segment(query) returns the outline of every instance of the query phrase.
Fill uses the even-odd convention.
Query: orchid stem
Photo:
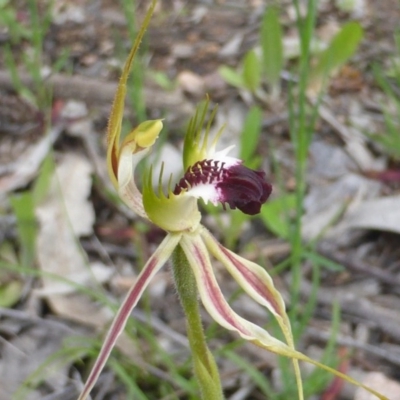
[[[182,249],[179,245],[174,251],[172,255],[172,261],[175,284],[185,314],[189,344],[192,352],[194,371],[201,393],[201,399],[206,400],[210,399],[217,400],[223,400],[224,398],[218,368],[214,358],[207,346],[205,335],[201,320],[196,282],[190,265]]]

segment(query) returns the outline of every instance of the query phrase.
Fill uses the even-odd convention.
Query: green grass
[[[400,97],[398,93],[398,88],[400,84],[400,32],[396,32],[394,36],[396,47],[396,52],[392,58],[388,68],[384,69],[380,64],[374,64],[374,74],[377,82],[386,96],[382,102],[382,106],[384,119],[384,129],[379,132],[365,132],[369,139],[379,146],[381,152],[397,163],[400,161],[400,111]]]
[[[284,184],[278,180],[279,195],[265,204],[262,210],[261,217],[267,228],[277,236],[289,241],[291,248],[290,256],[276,267],[276,271],[290,270],[291,275],[289,310],[295,339],[299,342],[314,313],[316,302],[316,296],[320,283],[320,269],[329,266],[329,261],[318,255],[314,249],[314,244],[305,244],[301,234],[304,203],[307,188],[306,175],[308,160],[308,151],[317,120],[320,99],[329,81],[329,76],[353,55],[362,36],[361,28],[355,23],[346,24],[332,41],[326,50],[316,56],[316,62],[311,66],[311,49],[314,33],[318,1],[309,0],[306,14],[303,19],[300,15],[299,1],[293,0],[297,15],[297,27],[300,38],[300,55],[297,64],[291,72],[297,79],[297,83],[290,83],[288,107],[289,115],[290,135],[295,161],[295,188],[293,194],[284,190]],[[240,88],[246,88],[256,94],[263,80],[268,83],[275,98],[279,92],[279,77],[284,64],[281,47],[282,33],[276,8],[267,8],[261,28],[260,39],[264,63],[264,79],[260,76],[257,68],[252,64],[261,62],[250,52],[245,56],[241,73],[236,73],[232,68],[220,67],[220,74],[231,84]],[[268,393],[268,398],[279,399],[296,398],[295,385],[290,360],[280,358],[280,365],[282,380],[282,393]],[[324,371],[316,370],[309,376],[304,378],[307,398],[320,392],[332,377]],[[310,297],[305,303],[300,301],[300,286],[302,278],[302,267],[305,261],[312,265],[312,292]],[[333,336],[331,343],[327,346],[324,358],[325,363],[332,366],[336,365]],[[262,133],[256,129],[245,129],[246,135],[243,141],[252,143],[254,138],[262,137]],[[310,88],[317,88],[313,92],[314,102],[309,102]],[[281,176],[278,163],[274,163],[277,177]],[[249,110],[249,120],[254,118],[254,110]],[[248,159],[252,159],[249,152],[245,151]],[[275,159],[272,148],[270,158]],[[334,323],[332,332],[339,326]],[[256,76],[251,80],[245,77]],[[240,223],[246,222],[246,217]]]
[[[138,124],[146,120],[147,116],[146,106],[143,92],[145,77],[146,63],[144,55],[146,51],[146,43],[142,43],[139,56],[134,61],[131,78],[128,82],[128,95],[133,106]],[[126,19],[130,42],[133,43],[137,33],[136,12],[136,1],[128,0],[120,0],[122,10]],[[120,59],[125,60],[127,53],[127,49],[126,52]]]
[[[51,93],[43,83],[43,79],[42,75],[45,64],[43,52],[43,45],[45,36],[49,29],[51,22],[51,2],[46,3],[46,8],[40,12],[37,0],[26,0],[26,10],[28,14],[28,21],[24,24],[20,23],[17,17],[17,13],[11,2],[4,0],[0,3],[0,25],[6,28],[10,35],[11,43],[6,46],[4,51],[6,65],[11,74],[14,86],[17,92],[22,96],[26,98],[40,109],[43,110],[49,107],[51,103]],[[20,81],[17,63],[22,64],[27,72],[31,76],[33,83],[33,87],[31,90]],[[14,47],[19,49],[23,48],[28,50],[22,52],[18,61],[14,57]],[[56,63],[58,68],[61,68],[67,56],[63,55]]]

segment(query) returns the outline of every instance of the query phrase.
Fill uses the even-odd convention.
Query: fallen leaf
[[[378,372],[373,372],[366,374],[362,382],[364,384],[377,391],[381,394],[387,397],[392,400],[400,399],[400,383],[394,380],[387,377],[382,373]],[[375,400],[376,396],[372,395],[361,388],[357,388],[355,393],[354,400]]]
[[[186,70],[179,73],[177,77],[178,82],[183,91],[197,97],[202,97],[205,93],[205,88],[204,79],[199,75],[187,70]]]
[[[378,198],[362,202],[356,207],[351,210],[346,214],[340,229],[344,230],[357,228],[362,229],[372,229],[400,233],[400,196],[391,196],[389,197]]]
[[[341,236],[337,231],[341,227],[340,233],[350,228],[343,225],[340,221],[345,223],[351,211],[358,208],[365,200],[370,200],[379,195],[381,187],[381,183],[354,172],[358,170],[356,162],[343,148],[321,141],[314,141],[310,147],[310,160],[308,174],[309,191],[304,202],[305,212],[302,231],[303,237],[308,240],[315,238],[323,232],[333,240],[339,240]]]
[[[104,282],[109,280],[113,271],[99,262],[89,263],[85,252],[80,245],[78,237],[91,234],[95,217],[92,203],[88,199],[91,189],[91,180],[92,168],[86,157],[73,153],[63,155],[57,167],[48,192],[41,204],[37,208],[36,213],[40,226],[37,239],[37,252],[39,268],[46,273],[50,273],[77,284],[95,287]],[[42,275],[42,288],[35,290],[35,295],[45,297],[52,311],[61,317],[103,330],[110,322],[113,316],[111,309],[96,302],[84,293],[78,292],[73,284]],[[117,347],[125,354],[132,358],[137,356],[135,345],[127,335],[122,334],[117,343]]]
[[[47,195],[35,211],[40,225],[37,240],[37,251],[39,267],[43,272],[56,275],[75,283],[83,285],[94,284],[93,277],[86,255],[77,240],[79,236],[92,234],[94,219],[94,212],[93,207],[88,198],[91,188],[91,178],[92,168],[89,162],[82,156],[76,154],[68,153],[62,157],[60,162],[56,169]],[[46,297],[52,309],[61,315],[82,321],[81,317],[77,314],[71,294],[75,292],[74,286],[66,282],[56,280],[43,275],[42,280],[42,288],[37,290],[36,294]],[[87,308],[88,318],[94,316],[92,307],[88,301]],[[85,305],[81,302],[80,314],[85,314]],[[67,313],[68,303],[72,307],[71,311]]]
[[[44,369],[43,365],[50,355],[53,354],[61,348],[63,340],[68,336],[68,329],[58,329],[56,325],[49,326],[45,324],[38,324],[25,329],[9,341],[4,340],[2,344],[2,354],[0,362],[0,400],[8,400],[14,398],[22,398],[21,396],[15,397],[16,392],[27,378],[33,373],[38,372],[40,368],[43,368],[41,377],[45,386],[51,390],[63,388],[69,380],[67,371],[69,367],[69,363],[57,363],[56,369],[54,364],[50,364]],[[29,387],[29,393],[25,393],[23,398],[28,400],[38,400],[43,398],[43,392]]]
[[[36,143],[23,152],[17,160],[7,166],[7,170],[5,174],[0,176],[0,198],[7,193],[11,191],[27,185],[30,181],[37,173],[42,162],[48,153],[52,145],[58,137],[62,130],[62,126],[54,126],[49,132],[49,133],[42,138]]]

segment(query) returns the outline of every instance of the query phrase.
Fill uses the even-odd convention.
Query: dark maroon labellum
[[[242,165],[238,165],[228,169],[222,181],[217,184],[217,188],[221,191],[221,203],[228,203],[231,209],[235,209],[236,208],[249,215],[254,215],[259,213],[262,205],[266,202],[272,191],[272,187],[266,180],[266,175],[264,171],[254,171]]]
[[[183,178],[177,184],[174,191],[175,196],[183,190],[187,190],[200,184],[210,183],[215,185],[217,196],[217,200],[223,204],[227,203],[231,209],[240,209],[244,214],[253,215],[260,213],[261,205],[265,203],[272,191],[272,187],[266,180],[266,175],[264,171],[254,171],[242,165],[240,161],[235,165],[225,168],[223,162],[212,160],[203,160],[190,167],[185,173]]]

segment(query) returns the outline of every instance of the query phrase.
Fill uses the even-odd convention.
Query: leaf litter
[[[28,321],[1,313],[0,328],[2,338],[0,368],[8,380],[0,380],[0,393],[13,393],[28,375],[36,370],[47,357],[60,349],[67,338],[101,331],[110,321],[112,311],[79,290],[73,284],[102,290],[112,299],[121,295],[119,291],[135,277],[139,264],[141,248],[131,246],[141,234],[149,247],[157,243],[158,232],[141,233],[134,216],[125,213],[101,193],[95,177],[99,174],[99,160],[104,159],[104,129],[118,74],[111,66],[115,45],[109,42],[115,33],[113,23],[128,42],[125,19],[120,8],[108,1],[96,7],[89,1],[79,2],[65,1],[54,20],[54,36],[47,37],[50,59],[62,48],[72,48],[71,59],[75,61],[74,77],[57,72],[44,83],[53,85],[55,100],[84,102],[74,110],[70,102],[65,108],[62,123],[34,138],[12,135],[12,144],[26,140],[27,146],[11,161],[0,162],[0,219],[7,214],[7,195],[32,185],[50,148],[56,147],[56,167],[46,196],[36,208],[38,225],[37,242],[37,266],[43,273],[37,281],[27,281],[16,309],[27,313]],[[311,145],[303,233],[304,241],[320,237],[326,256],[341,256],[346,269],[339,272],[326,271],[319,295],[315,324],[329,317],[333,302],[340,301],[343,314],[342,328],[353,326],[366,333],[363,341],[349,328],[346,337],[358,345],[357,363],[369,372],[363,379],[378,390],[388,387],[388,398],[400,398],[393,358],[399,351],[399,289],[378,278],[377,270],[399,279],[399,229],[400,223],[398,186],[368,176],[367,171],[384,171],[391,163],[377,151],[363,134],[366,124],[378,131],[384,126],[365,102],[379,102],[380,95],[372,85],[371,76],[365,66],[376,53],[387,59],[392,45],[390,38],[398,11],[392,0],[378,9],[373,1],[357,2],[356,17],[363,22],[370,50],[363,44],[351,67],[356,67],[364,79],[351,82],[356,76],[339,69],[323,102],[315,140]],[[256,44],[254,22],[260,13],[255,1],[252,7],[225,8],[217,5],[198,5],[186,16],[177,14],[149,31],[149,51],[152,55],[151,65],[177,84],[168,92],[146,76],[144,94],[151,116],[165,115],[177,132],[182,129],[195,104],[206,92],[220,103],[222,121],[227,117],[232,142],[237,144],[246,109],[255,100],[246,92],[240,96],[215,73],[220,65],[238,66],[245,52]],[[151,290],[152,308],[158,320],[158,337],[163,338],[168,327],[179,336],[184,332],[173,290],[167,279]],[[276,114],[285,115],[278,103],[273,111],[266,108],[263,116],[269,139],[282,155],[283,172],[289,188],[294,175],[287,135],[287,117],[276,119]],[[321,2],[318,13],[321,23],[327,15],[332,19],[328,24],[320,23],[318,47],[322,48],[348,15],[328,2]],[[286,243],[273,241],[265,232],[248,223],[243,236],[270,255],[272,263],[288,251]],[[46,378],[47,394],[71,385],[71,365],[67,364]],[[284,15],[286,51],[295,52],[298,41],[293,32],[289,13]],[[0,85],[7,95],[13,92],[12,82],[0,56]],[[140,361],[142,354],[126,336],[119,348]],[[263,316],[240,299],[236,300],[241,311],[262,323]],[[276,360],[266,360],[245,347],[253,363],[265,362],[270,371],[276,369]],[[361,400],[368,399],[353,389],[346,390],[341,398]],[[164,346],[173,353],[182,349],[182,345],[172,339]],[[310,296],[310,280],[305,272],[302,289],[304,296]],[[49,329],[46,324],[49,316],[60,321],[62,327]],[[9,132],[0,132],[0,148],[4,149]],[[15,237],[12,226],[8,228],[3,243]],[[243,384],[247,398],[258,390]],[[29,75],[21,71],[23,83],[33,85]],[[100,240],[100,247],[89,248],[86,241]],[[45,273],[55,274],[74,283],[49,278]],[[179,136],[172,132],[171,142],[179,148]],[[43,398],[43,392],[32,389],[32,398]],[[266,158],[266,141],[260,144],[259,152]],[[113,238],[101,234],[102,229],[116,233]],[[132,109],[127,107],[128,118],[134,120]],[[165,157],[173,157],[174,151],[172,147]],[[261,252],[253,251],[253,257],[257,258]],[[346,84],[339,83],[346,76]],[[327,342],[321,337],[316,342]]]

